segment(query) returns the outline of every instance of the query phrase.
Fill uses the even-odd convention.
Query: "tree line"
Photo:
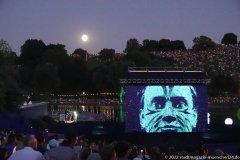
[[[96,55],[91,55],[85,49],[78,48],[72,53],[68,55],[64,44],[52,44],[46,45],[42,40],[34,39],[28,39],[21,47],[21,52],[18,57],[5,40],[0,40],[0,111],[7,110],[14,110],[24,99],[23,95],[33,94],[37,97],[38,95],[43,94],[49,95],[52,94],[80,94],[83,92],[89,93],[112,92],[118,92],[120,87],[119,80],[127,77],[128,67],[174,67],[175,61],[170,58],[162,58],[150,53],[156,51],[186,50],[185,43],[181,40],[176,40],[172,41],[168,39],[154,40],[145,39],[141,45],[137,39],[132,38],[127,41],[124,51],[125,53],[120,54],[116,53],[114,49],[104,48]],[[214,49],[217,45],[207,35],[193,38],[193,50],[205,50]],[[222,44],[237,44],[237,36],[232,33],[226,33],[222,39]]]

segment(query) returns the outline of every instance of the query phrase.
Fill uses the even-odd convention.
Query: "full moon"
[[[88,36],[85,34],[83,34],[81,38],[83,42],[89,41],[88,40]]]

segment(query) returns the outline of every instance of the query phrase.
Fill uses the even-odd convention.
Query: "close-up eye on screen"
[[[207,127],[207,90],[205,86],[178,85],[147,85],[141,86],[129,85],[125,87],[125,94],[124,98],[125,112],[125,128],[126,132],[142,132],[149,133],[172,132],[202,132],[206,131]]]

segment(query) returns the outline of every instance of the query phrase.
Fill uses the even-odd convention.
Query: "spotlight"
[[[207,116],[208,120],[208,124],[210,124],[210,113],[208,111]]]
[[[76,111],[73,111],[73,117],[74,121],[77,121],[77,117],[78,115]]]
[[[233,120],[230,118],[226,118],[225,121],[225,125],[232,125],[233,124]]]

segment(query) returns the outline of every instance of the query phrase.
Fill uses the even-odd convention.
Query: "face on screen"
[[[142,103],[142,109],[140,109],[139,115],[141,128],[147,132],[192,132],[192,129],[196,127],[197,121],[197,110],[194,104],[193,99],[194,96],[197,96],[194,87],[190,86],[147,86],[143,92]]]

